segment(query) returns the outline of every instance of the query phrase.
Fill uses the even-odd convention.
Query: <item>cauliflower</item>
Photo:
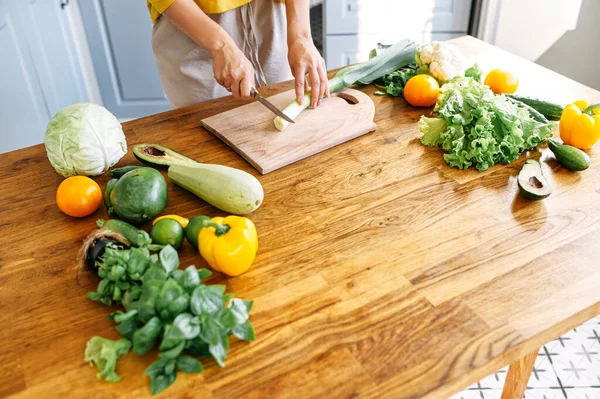
[[[434,41],[430,43],[422,45],[416,50],[415,57],[417,64],[422,71],[428,73],[442,83],[458,76],[464,76],[465,70],[464,60],[460,50],[451,45],[442,42]]]

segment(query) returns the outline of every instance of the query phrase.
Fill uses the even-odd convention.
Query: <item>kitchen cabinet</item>
[[[122,118],[137,118],[171,109],[162,87],[151,46],[152,23],[149,17],[145,2],[139,1],[107,0],[87,0],[80,2],[81,13],[104,106],[116,116]]]
[[[471,6],[471,0],[424,0],[417,2],[406,0],[327,0],[325,4],[325,57],[329,69],[342,67],[352,63],[366,61],[370,50],[380,45],[390,45],[403,38],[409,38],[420,43],[436,40],[445,40],[464,35],[468,31]]]
[[[67,105],[85,100],[86,96],[78,63],[74,53],[64,8],[59,0],[0,0],[0,53],[2,57],[0,64],[0,139],[0,153],[41,143],[43,141],[46,124],[54,114]]]

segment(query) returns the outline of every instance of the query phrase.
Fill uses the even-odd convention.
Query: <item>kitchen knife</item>
[[[252,96],[265,106],[276,115],[287,121],[291,123],[295,123],[294,120],[289,117],[281,111],[265,98],[261,96],[255,88],[252,88],[251,93]]]

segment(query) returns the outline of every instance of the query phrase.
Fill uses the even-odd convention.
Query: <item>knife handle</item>
[[[251,87],[251,96],[256,99],[257,97],[258,99],[259,94],[257,90],[253,87],[252,89]]]

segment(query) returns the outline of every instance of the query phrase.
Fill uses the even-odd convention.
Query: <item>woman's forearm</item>
[[[287,0],[286,3],[287,31],[287,41],[289,46],[295,41],[299,39],[308,39],[312,41],[312,38],[310,24],[310,13],[309,9],[310,4],[309,0]]]
[[[231,37],[216,23],[210,18],[197,6],[193,0],[175,0],[175,2],[162,14],[169,20],[180,30],[194,41],[200,46],[210,52],[211,54],[221,49],[225,46],[232,43]]]

